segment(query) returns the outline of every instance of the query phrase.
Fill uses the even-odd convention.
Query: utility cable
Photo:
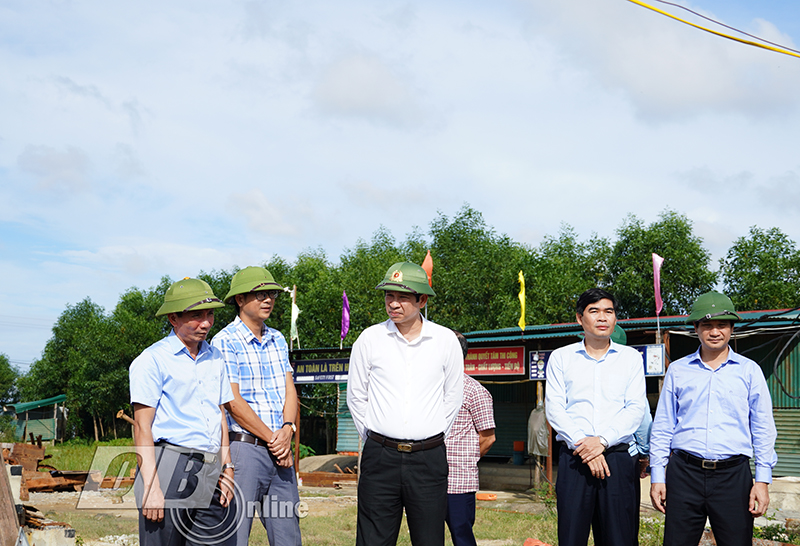
[[[627,0],[633,3],[661,14],[678,21],[693,27],[730,40],[795,57],[800,59],[800,52],[781,45],[773,44],[763,39],[748,34],[732,27],[729,27],[707,17],[700,16],[704,18],[748,36],[752,37],[765,43],[755,42],[727,34],[693,23],[650,5],[640,0]],[[670,5],[676,5],[662,0],[655,0]],[[684,8],[693,13],[691,9]]]

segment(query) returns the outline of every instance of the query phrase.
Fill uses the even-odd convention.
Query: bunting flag
[[[300,345],[299,341],[299,337],[297,327],[297,320],[299,315],[301,311],[300,310],[293,300],[291,308],[291,321],[290,336],[291,340],[298,340],[298,349]]]
[[[525,313],[525,282],[522,270],[519,270],[519,278],[520,288],[519,297],[521,309],[521,313],[520,318],[518,324],[520,328],[524,331],[526,326]]]
[[[663,303],[661,295],[660,276],[660,271],[664,258],[660,257],[658,254],[652,253],[652,257],[654,277],[654,286],[656,309],[656,316],[658,317],[663,308]]]
[[[432,271],[433,263],[430,251],[429,249],[425,258],[421,266],[425,270],[427,274],[429,284],[432,288]]]
[[[350,308],[349,301],[346,294],[346,291],[343,291],[343,303],[341,324],[340,345],[340,350],[342,347],[342,343],[346,336],[349,331],[350,323]]]

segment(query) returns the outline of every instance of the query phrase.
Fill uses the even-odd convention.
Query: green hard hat
[[[275,281],[272,275],[266,268],[251,266],[243,269],[239,271],[233,276],[230,289],[225,298],[225,302],[230,304],[236,295],[251,292],[273,290],[283,290],[283,287]]]
[[[627,335],[624,329],[617,323],[613,332],[610,338],[615,343],[622,345],[627,345]]]
[[[156,314],[157,316],[194,310],[210,309],[224,307],[224,303],[214,295],[211,287],[204,281],[187,277],[172,284],[167,290],[164,298],[164,302]]]
[[[410,262],[399,262],[392,265],[388,270],[382,282],[376,286],[376,289],[387,291],[394,291],[435,296],[435,293],[429,284],[427,274],[421,266]]]
[[[723,320],[736,321],[742,319],[736,312],[734,305],[728,296],[718,292],[712,291],[700,295],[694,303],[690,314],[684,323],[691,324],[703,320]]]

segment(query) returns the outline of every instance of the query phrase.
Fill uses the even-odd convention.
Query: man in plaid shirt
[[[231,455],[235,466],[236,500],[243,519],[237,533],[237,545],[247,545],[256,506],[271,546],[300,546],[301,540],[297,508],[299,500],[291,449],[291,439],[296,426],[293,422],[297,414],[298,402],[285,338],[279,331],[266,326],[264,322],[270,315],[276,299],[282,290],[269,271],[261,267],[248,267],[234,274],[225,302],[236,306],[237,318],[212,338],[212,345],[220,349],[224,359],[234,398],[227,405]]]
[[[463,403],[445,440],[449,470],[447,495],[448,505],[446,520],[454,546],[476,546],[476,542],[472,529],[475,519],[476,502],[475,494],[479,488],[478,460],[487,453],[495,441],[495,424],[493,414],[493,400],[487,389],[464,373]],[[466,360],[468,345],[466,338],[460,333],[454,331],[461,345],[464,357]]]

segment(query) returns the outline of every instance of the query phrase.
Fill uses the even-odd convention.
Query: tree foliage
[[[685,216],[674,211],[666,210],[659,215],[659,220],[646,227],[643,221],[633,215],[629,215],[617,231],[618,238],[613,246],[608,263],[608,272],[605,283],[618,300],[620,316],[625,318],[655,316],[655,300],[651,254],[655,253],[664,258],[661,274],[661,291],[664,307],[661,315],[673,315],[686,314],[697,296],[712,289],[716,282],[716,274],[710,270],[710,252],[704,248],[702,239],[694,234],[691,221]]]
[[[10,362],[7,355],[0,353],[0,404],[18,402],[17,381],[19,376],[19,372]]]
[[[607,273],[607,264],[610,247],[608,240],[593,235],[587,242],[580,242],[574,229],[567,225],[562,225],[557,236],[546,236],[538,249],[534,252],[531,267],[528,271],[529,281],[527,282],[528,322],[534,324],[541,324],[571,322],[575,321],[575,310],[578,296],[589,288],[602,286]]]
[[[800,253],[793,242],[779,229],[774,227],[766,230],[752,226],[748,236],[737,239],[724,258],[720,260],[720,269],[725,290],[737,308],[751,310],[793,308],[800,306]]]

